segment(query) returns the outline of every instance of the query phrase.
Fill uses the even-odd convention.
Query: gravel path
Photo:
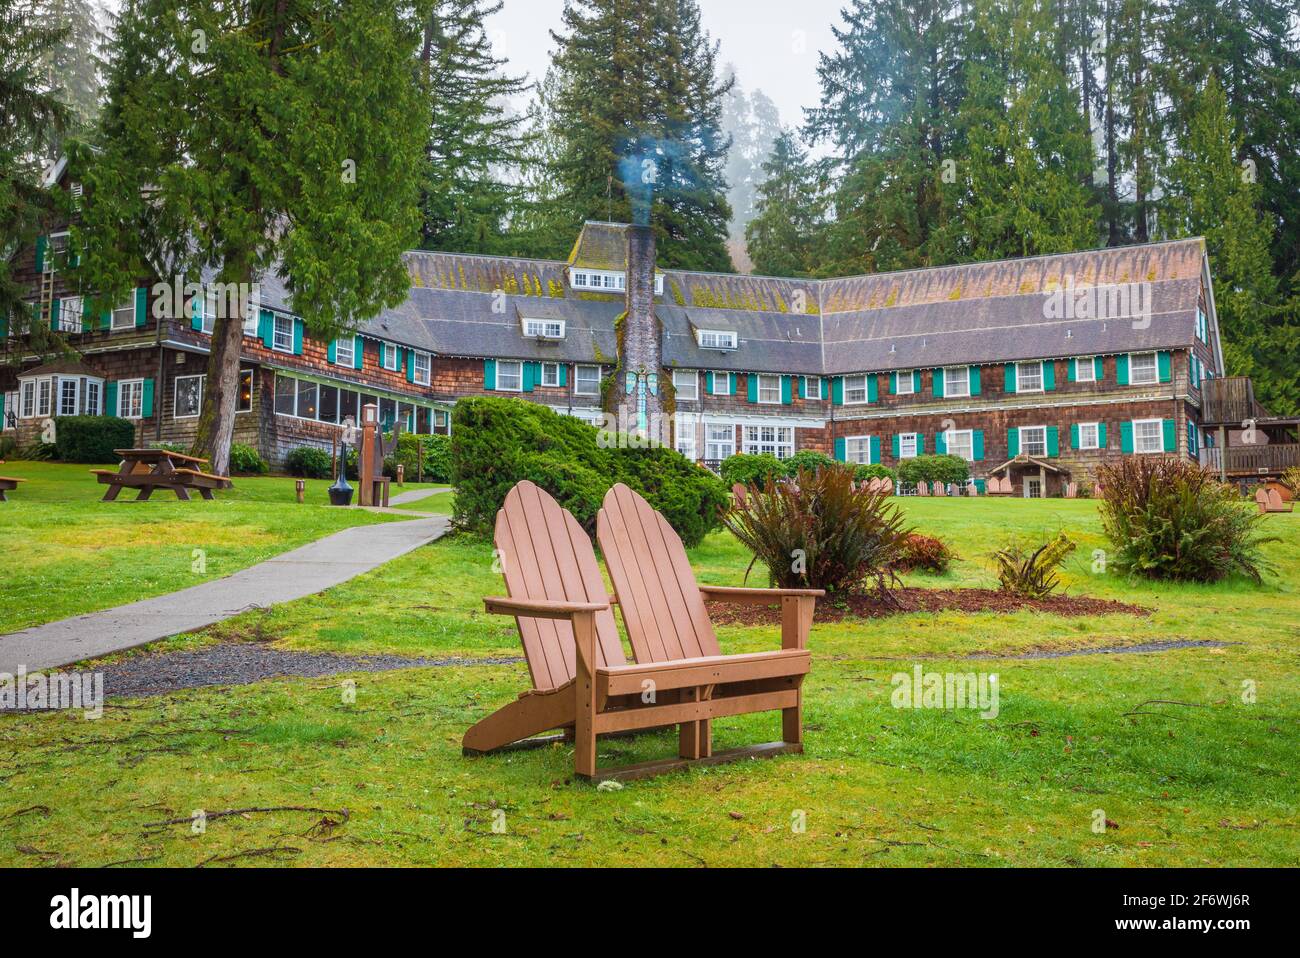
[[[1237,645],[1242,643],[1211,640],[1195,640],[1179,639],[1120,645],[1058,650],[1052,649],[1041,649],[1012,654],[1002,654],[986,651],[959,656],[936,654],[926,654],[911,656],[867,657],[872,660],[895,661],[944,660],[956,661],[965,660],[1042,660],[1086,656],[1133,654],[1148,654],[1190,648],[1219,648]]]

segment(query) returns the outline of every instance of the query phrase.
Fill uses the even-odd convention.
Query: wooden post
[[[399,486],[400,487],[404,485],[404,464],[398,463],[396,466],[396,481]]]
[[[1218,439],[1220,466],[1220,481],[1226,483],[1226,468],[1228,453],[1227,449],[1228,439],[1226,428],[1223,424],[1218,427]]]
[[[362,408],[361,439],[361,446],[359,454],[359,505],[366,507],[374,506],[374,477],[377,472],[376,465],[378,430],[378,405],[368,404]]]
[[[297,479],[295,482],[295,489],[297,502],[300,504],[304,503],[305,499],[305,479]]]
[[[422,464],[423,458],[423,445],[422,441],[417,440],[417,482],[423,483],[423,468]]]

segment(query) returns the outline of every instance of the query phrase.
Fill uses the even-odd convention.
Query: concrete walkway
[[[419,501],[441,493],[451,491],[451,486],[412,490],[390,496],[389,506],[404,504]]]
[[[30,671],[54,668],[146,644],[167,637],[203,628],[251,609],[264,608],[314,594],[351,579],[441,537],[450,526],[447,517],[432,517],[350,528],[226,577],[173,593],[0,636],[0,673],[15,674],[20,666]]]

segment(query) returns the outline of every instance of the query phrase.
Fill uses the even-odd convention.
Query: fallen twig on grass
[[[204,812],[204,819],[209,822],[226,817],[279,812],[299,812],[342,816],[342,824],[350,820],[350,811],[346,809],[330,809],[290,805],[291,806],[254,807]],[[171,825],[182,824],[191,824],[194,820],[194,816],[183,816],[145,824],[144,829],[161,830]]]
[[[1182,719],[1184,717],[1173,714],[1156,711],[1142,711],[1147,705],[1170,705],[1186,707],[1208,707],[1203,704],[1197,703],[1191,703],[1172,700],[1147,700],[1138,705],[1136,709],[1123,713],[1123,716],[1153,716]]]
[[[45,817],[49,817],[51,810],[48,806],[41,804],[26,807],[0,817],[0,821],[7,821],[29,813],[38,813]]]
[[[289,846],[275,846],[277,847],[259,848],[240,852],[227,856],[216,856],[206,859],[194,867],[201,868],[211,864],[225,863],[245,858],[260,857],[290,857],[301,854],[303,850]]]

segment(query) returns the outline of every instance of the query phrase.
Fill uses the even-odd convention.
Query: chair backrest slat
[[[607,602],[607,593],[590,539],[574,518],[545,491],[525,480],[513,487],[497,517],[495,536],[508,594],[511,598],[559,601]],[[517,617],[520,634],[535,689],[541,690],[556,689],[576,676],[576,655],[572,626],[568,621]],[[596,614],[598,667],[626,664],[611,609]]]
[[[623,484],[617,484],[606,495],[598,518],[597,537],[619,600],[631,644],[638,662],[654,662],[686,657],[715,656],[721,651],[682,542],[670,525],[642,497]]]

